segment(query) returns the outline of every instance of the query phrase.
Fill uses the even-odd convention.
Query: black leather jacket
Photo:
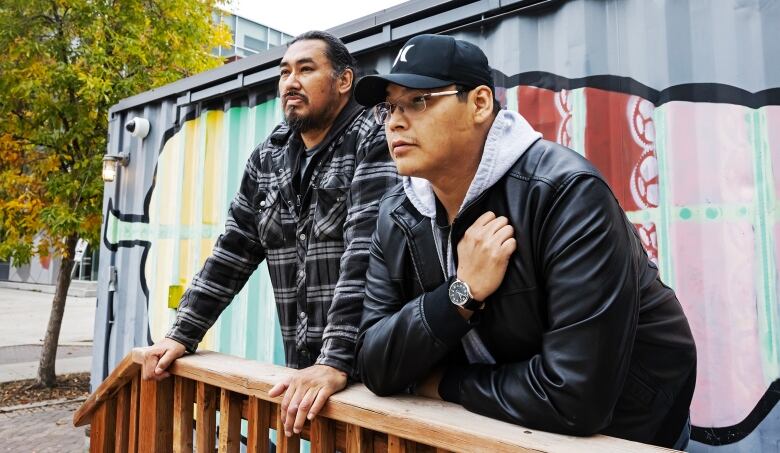
[[[440,265],[430,219],[418,213],[399,185],[383,199],[372,244],[362,322],[358,342],[358,367],[365,385],[379,396],[407,391],[435,369],[444,369],[439,391],[443,399],[459,403],[473,412],[537,429],[575,435],[602,433],[637,441],[672,446],[686,421],[695,381],[696,351],[689,325],[673,290],[661,282],[657,268],[648,258],[636,232],[601,175],[586,159],[555,143],[543,140],[535,142],[500,180],[464,209],[451,226],[453,253],[467,228],[486,211],[509,217],[518,244],[500,288],[486,300],[486,307],[467,323],[449,301],[447,280]],[[468,364],[460,339],[473,327],[497,364]]]

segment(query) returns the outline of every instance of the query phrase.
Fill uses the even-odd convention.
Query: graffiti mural
[[[758,451],[776,447],[780,431],[777,402],[780,396],[777,278],[778,249],[774,239],[779,232],[776,201],[779,188],[774,169],[780,162],[780,106],[750,107],[721,103],[670,101],[658,105],[639,96],[589,87],[559,91],[522,85],[516,89],[518,109],[548,139],[572,146],[601,169],[631,221],[635,224],[650,259],[659,266],[664,281],[675,289],[690,320],[698,350],[698,380],[691,411],[694,428],[691,451],[706,451],[720,445],[732,451]],[[564,100],[580,97],[579,109]]]

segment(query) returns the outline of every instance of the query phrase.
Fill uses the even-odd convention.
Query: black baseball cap
[[[456,84],[471,88],[486,84],[495,93],[491,71],[487,58],[480,48],[471,43],[448,36],[426,34],[415,37],[406,42],[395,59],[390,74],[369,75],[362,78],[356,83],[354,95],[357,102],[370,108],[386,99],[386,87],[390,83],[413,89],[431,89]]]

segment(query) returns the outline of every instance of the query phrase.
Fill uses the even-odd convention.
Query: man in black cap
[[[362,321],[358,341],[358,369],[366,386],[380,396],[409,391],[458,403],[474,412],[530,427],[573,435],[605,434],[668,447],[685,447],[689,436],[689,407],[695,383],[696,351],[689,325],[673,290],[661,283],[657,267],[648,259],[637,234],[600,173],[587,160],[567,148],[545,140],[516,112],[497,110],[490,67],[483,51],[469,43],[444,36],[422,35],[404,44],[389,74],[364,77],[356,86],[356,101],[373,108],[378,121],[384,124],[390,151],[404,182],[383,198],[371,246]]]

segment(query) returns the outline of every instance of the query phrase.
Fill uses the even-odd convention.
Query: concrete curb
[[[38,408],[73,403],[79,403],[83,402],[88,398],[84,397],[79,398],[71,399],[62,399],[52,400],[13,406],[0,407],[0,414],[5,413],[13,412],[19,410]]]
[[[0,288],[4,288],[53,294],[55,291],[55,286],[53,285],[26,283],[22,282],[4,281],[0,281]],[[72,297],[96,297],[97,291],[97,282],[90,282],[74,281],[69,288],[68,295]]]

